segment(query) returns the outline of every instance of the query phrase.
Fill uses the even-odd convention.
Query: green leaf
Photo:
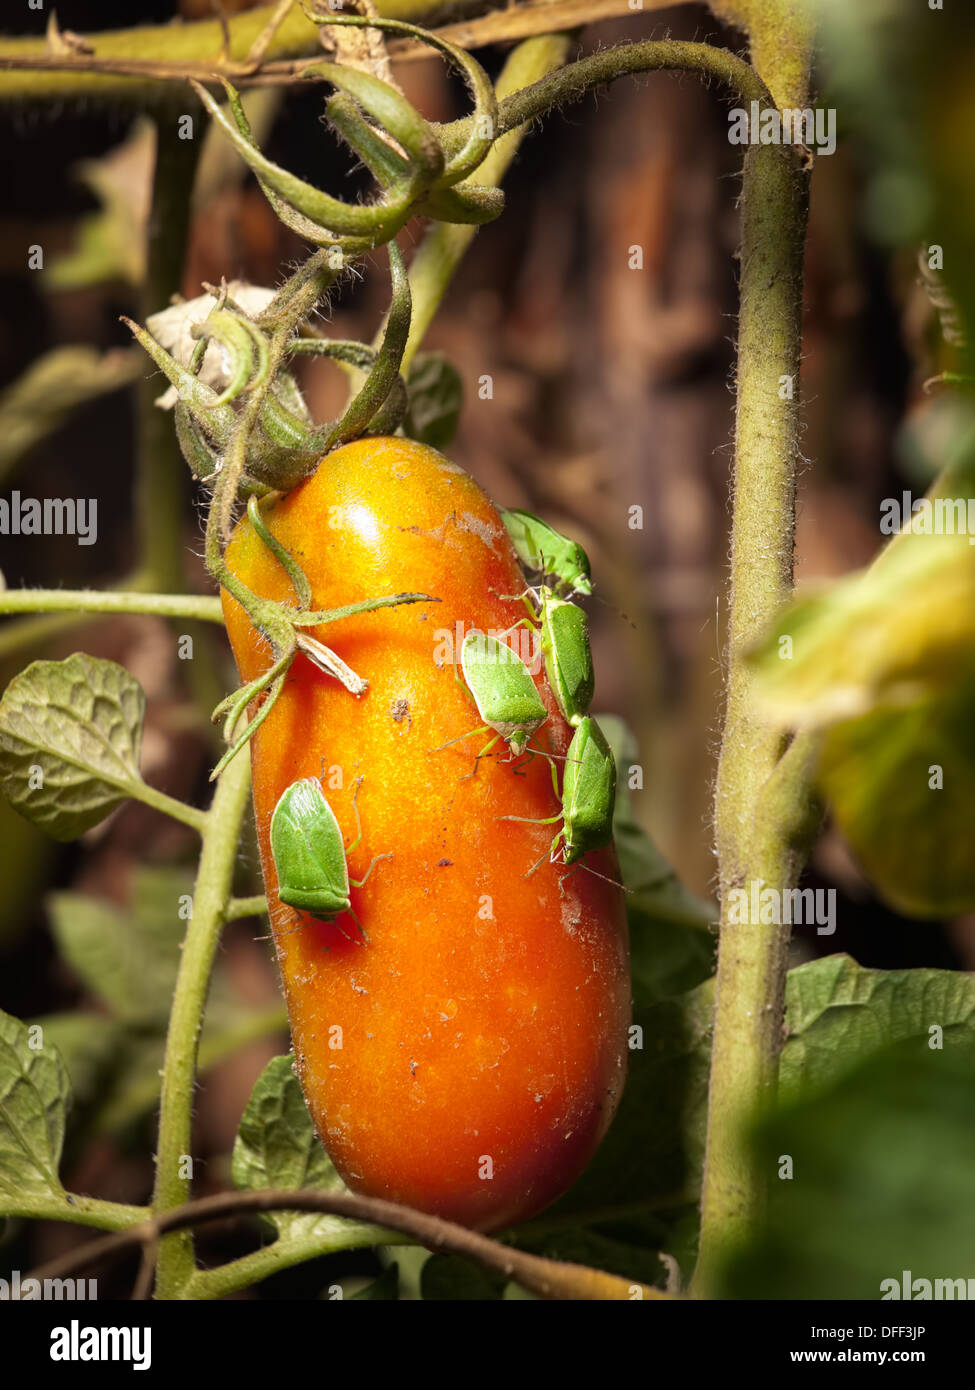
[[[41,1028],[45,1047],[53,1047],[65,1065],[72,1095],[72,1119],[77,1110],[101,1096],[119,1062],[121,1052],[127,1045],[125,1029],[115,1020],[88,1012],[72,1012],[44,1016],[31,1021]]]
[[[703,1164],[714,993],[713,979],[692,992],[635,1010],[634,1022],[643,1029],[642,1049],[630,1050],[628,1078],[620,1108],[604,1142],[586,1172],[557,1204],[513,1233],[518,1245],[560,1258],[572,1258],[658,1283],[659,1277],[643,1261],[660,1250],[676,1257],[685,1280],[693,1269],[697,1232],[696,1200]],[[832,956],[789,971],[786,1000],[786,1039],[781,1060],[780,1099],[788,1103],[822,1093],[896,1038],[926,1054],[934,1023],[943,1028],[944,1055],[954,1051],[975,1069],[975,977],[945,970],[877,971],[864,969],[847,956]],[[587,1249],[559,1244],[562,1234],[582,1242],[580,1231],[616,1243],[616,1254],[592,1241]]]
[[[273,1059],[258,1079],[240,1123],[232,1158],[232,1175],[235,1186],[242,1189],[311,1188],[338,1193],[347,1191],[314,1130],[290,1054]],[[376,1244],[377,1228],[326,1214],[277,1211],[268,1214],[281,1239],[326,1238],[334,1241],[334,1249]]]
[[[53,349],[30,364],[16,380],[0,394],[0,478],[6,476],[33,447],[56,429],[77,409],[100,395],[111,392],[134,381],[140,372],[140,360],[132,350],[112,350],[104,354],[91,347],[75,344]]]
[[[17,811],[59,841],[74,839],[99,822],[127,797],[140,782],[138,764],[146,699],[140,686],[119,664],[77,653],[63,661],[36,661],[10,682],[0,702],[0,781],[10,802]]]
[[[608,1220],[613,1209],[642,1207],[649,1211],[680,1208],[697,1193],[702,1168],[715,982],[711,980],[679,998],[662,1000],[634,1011],[633,1046],[629,1052],[627,1080],[619,1110],[594,1160],[569,1192],[538,1220],[543,1226],[552,1219],[601,1213],[601,1221]]]
[[[614,839],[623,883],[629,890],[626,903],[630,934],[631,968],[635,1005],[643,1005],[691,989],[714,972],[716,941],[711,929],[717,918],[716,908],[687,889],[635,817],[625,770],[639,759],[636,741],[623,720],[615,715],[598,715],[598,721],[613,752],[619,772],[614,817]]]
[[[459,374],[442,353],[417,354],[412,364],[407,380],[408,412],[405,430],[410,437],[439,450],[445,449],[451,442],[455,434],[463,402],[463,387]]]
[[[975,908],[975,855],[972,851],[970,815],[975,793],[975,684],[967,683],[956,691],[937,696],[905,710],[882,710],[832,727],[824,737],[817,778],[821,790],[831,803],[836,821],[878,893],[898,911],[920,918],[956,915]]]
[[[957,1051],[975,1066],[975,975],[932,969],[885,971],[865,969],[847,955],[831,955],[788,972],[786,1000],[786,1024],[788,1035],[780,1062],[779,1097],[785,1101],[797,1100],[834,1081],[869,1057],[896,1041],[913,1042],[917,1050],[928,1048],[934,1024],[943,1030],[944,1052]]]
[[[100,159],[81,161],[77,167],[79,179],[94,194],[100,205],[98,210],[80,219],[77,245],[73,250],[54,259],[45,277],[46,288],[57,290],[73,289],[120,281],[140,287],[145,277],[146,222],[155,142],[152,121],[142,116],[134,124],[131,132],[125,141]]]
[[[815,729],[866,714],[880,707],[906,707],[975,677],[975,552],[965,535],[901,533],[871,566],[829,586],[816,595],[799,598],[787,606],[750,657],[754,670],[755,693],[771,717],[793,728]]]
[[[121,1021],[162,1029],[168,1018],[179,960],[179,950],[186,923],[180,916],[180,897],[192,893],[190,876],[178,870],[143,870],[135,875],[131,906],[123,910],[91,898],[67,892],[49,896],[48,903],[61,951],[88,987],[103,998]]]
[[[63,1191],[58,1175],[70,1094],[66,1070],[57,1050],[24,1023],[0,1010],[0,1214],[12,1201],[28,1195],[62,1197]]]
[[[781,1299],[878,1299],[890,1291],[881,1281],[923,1278],[931,1281],[972,1277],[975,1242],[975,1096],[972,1049],[932,1052],[922,1040],[912,1040],[873,1056],[827,1088],[785,1108],[758,1128],[754,1140],[755,1159],[771,1179],[772,1194],[767,1222],[732,1259],[724,1277],[727,1296]],[[785,1155],[792,1159],[792,1178],[779,1178]]]
[[[832,585],[820,595],[789,603],[751,657],[755,670],[755,692],[772,717],[793,727],[823,731],[816,783],[834,810],[836,820],[878,892],[898,910],[919,917],[957,914],[975,906],[975,868],[967,822],[975,781],[975,553],[966,534],[925,533],[933,514],[925,510],[914,515],[911,529],[898,533],[869,568]],[[953,458],[924,502],[931,507],[956,500],[965,508],[972,493],[972,436],[970,430],[955,446]]]

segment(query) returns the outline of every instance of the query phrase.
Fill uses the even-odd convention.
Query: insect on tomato
[[[455,631],[506,632],[525,612],[519,600],[504,598],[525,588],[516,555],[498,510],[463,470],[428,447],[400,438],[367,438],[333,452],[308,481],[261,509],[269,530],[306,570],[317,610],[397,591],[435,594],[440,604],[388,607],[311,630],[369,682],[357,699],[299,655],[276,704],[251,741],[256,826],[300,1078],[314,1122],[341,1176],[353,1190],[402,1202],[484,1229],[498,1229],[541,1210],[565,1190],[589,1161],[615,1112],[625,1076],[630,989],[623,895],[614,883],[549,862],[550,826],[500,821],[506,813],[542,820],[562,813],[547,762],[538,757],[517,776],[507,759],[487,759],[476,778],[454,775],[467,751],[429,752],[470,731],[472,703],[453,673]],[[394,854],[348,897],[368,940],[342,933],[341,918],[321,921],[282,902],[271,844],[271,818],[287,788],[321,772],[343,840],[355,838],[349,783],[364,776],[359,862]],[[287,603],[292,597],[287,576],[245,518],[226,553],[229,566],[255,592]],[[266,668],[270,654],[244,611],[225,594],[226,620],[241,678],[250,681]],[[532,739],[554,757],[565,758],[573,733],[543,672],[534,683],[547,717]],[[619,877],[613,850],[604,847],[587,858],[607,880]],[[542,854],[544,861],[529,880],[522,876]]]

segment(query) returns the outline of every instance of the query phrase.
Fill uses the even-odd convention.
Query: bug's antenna
[[[580,861],[578,861],[567,873],[561,876],[560,887],[562,882],[573,874],[577,869],[581,869],[586,872],[618,888],[624,893],[631,894],[634,890],[628,888],[619,881],[606,875],[602,874]]]

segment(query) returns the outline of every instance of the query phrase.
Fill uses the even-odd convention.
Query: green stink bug
[[[562,824],[547,853],[551,861],[569,865],[577,862],[588,852],[608,846],[612,841],[616,783],[616,767],[611,750],[597,722],[588,716],[581,720],[572,739],[566,758],[559,815],[530,823],[551,824],[561,820]],[[501,817],[505,820],[530,821],[523,817]],[[562,845],[561,861],[556,857],[560,841]]]
[[[350,881],[343,837],[335,815],[315,778],[305,778],[292,783],[281,796],[272,815],[270,830],[271,849],[279,882],[278,892],[282,902],[325,922],[331,922],[346,911],[352,915],[360,934],[365,936],[352,908],[349,893],[349,886],[362,887],[377,861],[392,856],[388,854],[375,856],[362,879]],[[358,829],[357,838],[347,847],[350,853],[362,839],[357,803],[358,783],[353,801]]]
[[[501,510],[501,515],[520,562],[526,568],[541,574],[554,576],[560,590],[567,588],[570,593],[592,595],[589,561],[584,549],[529,512],[517,509]]]
[[[536,592],[530,590],[537,604],[537,611],[524,596],[532,615],[514,626],[524,625],[539,633],[546,672],[561,712],[571,726],[577,727],[588,712],[594,689],[594,675],[586,615],[577,605],[556,596],[550,588],[543,586]]]
[[[509,746],[514,757],[523,753],[530,737],[547,718],[547,712],[527,667],[515,651],[498,638],[475,629],[465,636],[461,650],[461,664],[464,680],[484,723],[442,747],[446,748],[476,734],[494,730],[494,736],[477,756],[474,767],[502,738]]]

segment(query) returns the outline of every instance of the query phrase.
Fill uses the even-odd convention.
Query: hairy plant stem
[[[186,1203],[190,1196],[192,1113],[200,1032],[213,962],[230,895],[241,827],[250,787],[250,759],[238,757],[221,775],[204,827],[202,849],[192,907],[180,961],[169,1024],[163,1070],[155,1182],[152,1209],[156,1217]],[[156,1296],[166,1299],[178,1298],[196,1270],[192,1237],[184,1230],[163,1238],[159,1245]]]
[[[274,9],[266,6],[229,19],[230,51],[223,54],[220,27],[209,21],[91,34],[95,54],[50,54],[43,39],[0,39],[0,70],[11,74],[0,86],[0,101],[81,97],[127,101],[141,108],[162,100],[169,84],[192,78],[211,84],[217,75],[226,77],[239,87],[295,84],[305,80],[305,71],[322,61],[317,33],[297,4],[273,35],[259,64],[248,53]],[[425,24],[466,13],[473,18],[440,26],[436,32],[458,47],[469,49],[524,39],[636,13],[630,0],[531,0],[501,8],[490,0],[376,0],[378,16]],[[392,40],[388,49],[394,61],[430,59],[432,49],[409,38]],[[640,11],[670,8],[674,0],[641,0]]]
[[[185,472],[170,414],[155,407],[154,401],[160,390],[154,373],[144,373],[138,382],[137,472],[134,504],[136,528],[135,543],[141,569],[136,585],[151,590],[178,590],[184,585],[182,531]],[[141,293],[141,316],[143,321],[168,305],[173,294],[180,290],[189,226],[192,188],[202,140],[178,138],[176,109],[169,105],[155,118],[156,141],[155,162],[146,239],[146,271]]]
[[[0,591],[0,615],[42,612],[65,612],[91,615],[120,614],[134,614],[176,618],[222,624],[223,620],[220,598],[209,596],[115,591],[109,590],[16,589]]]
[[[308,1189],[304,1190],[255,1190],[225,1193],[192,1202],[112,1236],[105,1237],[32,1273],[35,1278],[55,1278],[94,1260],[104,1259],[139,1242],[150,1251],[160,1235],[243,1214],[287,1210],[334,1214],[358,1223],[358,1243],[396,1243],[398,1235],[432,1250],[460,1254],[548,1299],[629,1301],[635,1298],[668,1301],[670,1294],[598,1269],[528,1254],[436,1216],[376,1198]],[[260,1263],[262,1277],[293,1262],[279,1251],[276,1265],[258,1258],[274,1251],[274,1246],[216,1269],[198,1272],[188,1290],[193,1298],[218,1298],[243,1287],[234,1277],[241,1266],[247,1268],[247,1283],[253,1283]],[[294,1242],[307,1259],[313,1253],[323,1253],[322,1244],[314,1251],[311,1240]],[[333,1234],[327,1249],[346,1249],[348,1242]],[[172,1236],[162,1236],[160,1249]]]
[[[151,1213],[144,1207],[113,1202],[72,1193],[34,1195],[25,1192],[21,1197],[4,1198],[0,1214],[4,1218],[13,1217],[25,1219],[54,1221],[114,1232],[125,1230],[148,1219]]]
[[[774,1099],[782,1035],[788,926],[733,922],[729,907],[731,890],[756,883],[782,891],[795,884],[804,851],[785,821],[803,825],[808,797],[808,762],[799,755],[780,765],[784,744],[781,733],[758,720],[752,705],[751,678],[742,654],[791,592],[796,464],[798,457],[798,382],[801,344],[802,271],[808,176],[791,146],[752,146],[746,155],[743,175],[740,306],[727,700],[716,789],[715,825],[722,910],[699,1260],[691,1291],[697,1297],[712,1295],[725,1252],[762,1219],[769,1175],[756,1172],[745,1142],[745,1128],[757,1109]],[[773,776],[778,815],[762,814],[762,797]]]

